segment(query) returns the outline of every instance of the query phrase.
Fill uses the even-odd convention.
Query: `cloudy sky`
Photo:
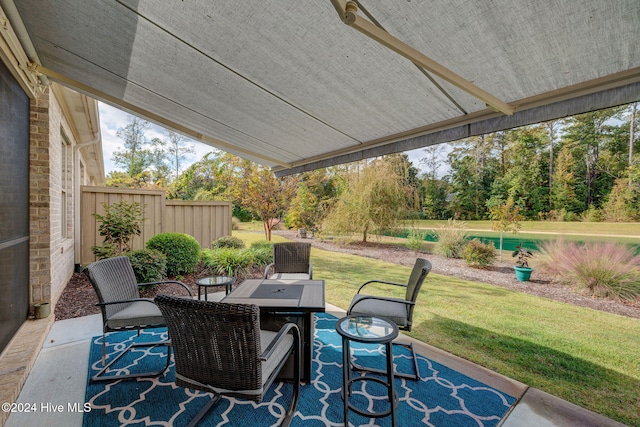
[[[123,111],[100,102],[99,107],[101,126],[103,152],[106,174],[115,170],[119,170],[113,162],[112,159],[114,152],[122,149],[123,145],[123,141],[116,136],[117,131],[127,126],[129,114]],[[205,144],[192,140],[188,143],[195,147],[196,153],[188,156],[184,164],[185,169],[189,165],[201,159],[207,153],[215,149]],[[166,133],[162,127],[151,124],[150,128],[147,132],[147,138],[152,139],[156,137],[166,139]],[[417,168],[421,168],[420,161],[425,155],[422,149],[419,149],[408,152],[409,158]]]

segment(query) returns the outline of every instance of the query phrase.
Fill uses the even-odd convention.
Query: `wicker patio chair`
[[[400,330],[411,331],[412,325],[412,320],[414,309],[419,292],[425,279],[432,267],[431,263],[427,259],[417,258],[407,283],[406,284],[377,280],[372,280],[365,283],[361,286],[353,299],[347,312],[349,314],[382,316],[396,323]],[[395,286],[406,287],[405,297],[404,299],[382,296],[368,295],[359,293],[366,286],[373,283]],[[417,360],[413,346],[413,344],[393,343],[409,348],[412,354],[413,361],[416,374],[396,373],[397,376],[414,379],[419,379],[419,373]],[[357,369],[378,372],[384,372],[369,368],[364,368],[353,365]]]
[[[311,244],[302,242],[285,242],[273,244],[273,250],[274,262],[267,266],[264,273],[264,279],[303,280],[312,279],[312,266],[310,262],[310,256]]]
[[[277,375],[291,355],[294,359],[294,383],[292,400],[281,425],[289,426],[297,406],[301,373],[300,368],[300,331],[294,323],[287,323],[277,332],[260,330],[260,312],[258,306],[246,304],[231,304],[208,301],[182,299],[160,294],[154,299],[166,319],[169,335],[173,345],[177,386],[214,393],[212,397],[188,425],[195,426],[220,399],[222,395],[238,397],[260,402]]]
[[[106,333],[111,332],[129,330],[137,330],[139,335],[141,329],[164,327],[165,323],[160,311],[151,298],[140,298],[139,287],[143,286],[168,283],[181,285],[191,297],[191,291],[186,285],[178,281],[166,281],[137,284],[135,274],[127,255],[95,261],[83,270],[97,294],[102,315],[103,323],[102,358],[103,368],[91,378],[91,381],[104,381],[128,378],[155,376],[162,374],[168,367],[170,362],[170,341],[160,341],[144,343],[135,343],[127,347],[105,366],[106,346]],[[137,347],[151,347],[160,345],[167,346],[167,362],[165,367],[160,371],[102,376],[107,370],[130,350]]]

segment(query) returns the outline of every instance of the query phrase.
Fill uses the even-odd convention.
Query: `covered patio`
[[[78,408],[84,405],[91,338],[101,334],[101,315],[95,315],[56,322],[46,337],[33,369],[17,402],[26,405],[37,404],[38,412],[18,412],[10,415],[4,426],[19,427],[30,425],[64,425],[70,427],[83,426],[83,411],[69,409],[69,404]],[[405,335],[401,340],[405,342],[413,342],[418,353],[434,361],[518,399],[510,411],[504,416],[499,425],[510,427],[534,426],[538,427],[553,426],[620,426],[623,425],[538,390],[411,338]],[[340,308],[327,304],[327,312],[340,319],[345,313]],[[224,291],[208,295],[213,300],[222,298]],[[388,425],[388,420],[382,418],[379,425]],[[302,420],[294,418],[294,426]],[[406,425],[401,418],[397,425]]]
[[[0,0],[0,29],[14,44],[0,45],[0,53],[15,52],[15,76],[39,94],[53,81],[179,132],[198,141],[271,167],[276,175],[282,176],[377,156],[404,151],[640,100],[640,3],[635,0],[604,2],[562,0],[546,7],[533,0],[475,2],[395,2],[326,0],[241,2],[193,0],[162,4],[146,0],[115,0],[110,2],[13,0]],[[18,401],[48,402],[65,392],[64,402],[84,402],[85,368],[90,337],[98,334],[93,320],[58,322],[25,319],[24,330],[29,339],[16,344],[33,370]],[[580,425],[606,425],[610,421],[424,345],[423,354],[452,363],[464,373],[510,391],[521,400],[502,425],[565,425],[572,419]],[[79,425],[78,414],[60,413],[60,424]],[[7,425],[30,425],[21,413],[10,416]],[[11,384],[5,387],[17,392],[23,384]],[[40,412],[49,421],[53,415]]]

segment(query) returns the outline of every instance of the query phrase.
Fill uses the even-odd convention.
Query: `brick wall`
[[[68,215],[66,223],[62,225],[62,132],[70,141],[69,154],[73,160],[73,135],[63,116],[60,105],[48,89],[31,103],[30,126],[30,270],[31,304],[50,302],[53,309],[74,269],[73,242],[73,234],[63,236],[62,229],[73,230],[73,176],[72,171],[67,194]]]
[[[49,106],[49,89],[48,89],[36,99],[31,99],[30,120],[30,249],[30,270],[31,304],[51,301],[51,263],[50,259],[51,245],[51,221],[50,208],[51,204],[50,183],[51,174],[49,142],[50,135]]]

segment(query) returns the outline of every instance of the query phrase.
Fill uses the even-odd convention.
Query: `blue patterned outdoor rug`
[[[420,381],[395,378],[395,388],[400,400],[396,410],[398,426],[496,426],[517,399],[419,355]],[[173,362],[163,377],[87,384],[85,400],[91,404],[92,410],[84,414],[83,426],[186,426],[209,398],[209,394],[176,386]],[[299,404],[291,426],[343,426],[343,402],[341,396],[342,374],[341,338],[335,330],[336,317],[324,313],[315,315],[315,333],[312,383],[301,386]],[[200,425],[207,426],[273,426],[278,424],[290,402],[291,383],[274,383],[261,404],[230,398],[223,398],[210,412]],[[149,348],[142,347],[131,352],[131,356],[119,362],[114,373],[158,369],[164,366],[165,347]],[[388,409],[385,394],[375,382],[355,382],[352,401],[376,410]],[[166,329],[144,331],[138,338],[135,333],[119,333],[108,336],[108,342],[119,343],[107,346],[107,356],[117,354],[130,341],[156,341],[160,338],[166,338]],[[384,350],[380,348],[352,343],[357,362],[365,366],[382,367]],[[402,347],[394,345],[394,362],[400,372],[412,372],[410,353]],[[90,357],[89,378],[100,369],[102,336],[93,338]],[[349,412],[350,425],[390,426],[390,417],[371,419]]]

